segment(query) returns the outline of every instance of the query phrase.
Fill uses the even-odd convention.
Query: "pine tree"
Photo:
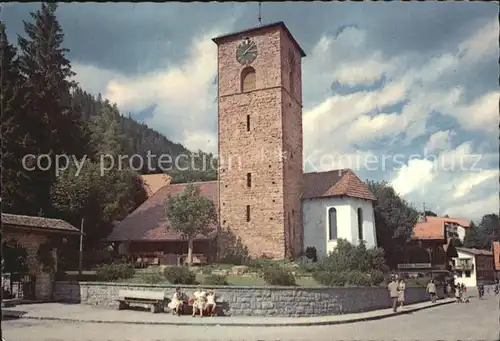
[[[18,42],[21,53],[19,60],[21,73],[25,78],[24,87],[26,91],[25,100],[30,109],[25,112],[25,121],[26,127],[34,141],[31,152],[36,155],[47,154],[51,155],[53,162],[57,154],[73,155],[80,157],[87,152],[89,136],[81,121],[81,115],[77,106],[73,105],[71,98],[71,92],[75,85],[70,79],[74,75],[69,61],[64,55],[69,51],[62,47],[64,35],[55,15],[57,7],[55,3],[43,4],[40,10],[35,13],[31,13],[34,23],[24,22],[24,27],[27,38],[19,37]],[[50,188],[55,179],[55,171],[52,167],[49,171],[33,171],[37,185],[34,189],[35,200],[43,211],[48,213],[51,209],[50,198]]]
[[[2,146],[2,211],[14,213],[36,213],[39,209],[35,203],[32,188],[36,185],[32,173],[24,169],[22,162],[23,156],[29,153],[30,147],[34,144],[33,136],[30,136],[26,115],[28,109],[24,98],[25,94],[23,86],[25,79],[20,73],[16,49],[8,42],[5,25],[0,22],[0,28],[1,94],[2,122],[1,128]]]

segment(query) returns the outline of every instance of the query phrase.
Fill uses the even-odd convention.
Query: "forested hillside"
[[[146,195],[137,177],[139,173],[161,172],[161,170],[148,170],[146,158],[148,151],[154,155],[169,154],[173,159],[180,154],[191,154],[186,148],[169,140],[161,134],[121,114],[115,104],[110,103],[99,95],[93,97],[72,80],[75,74],[67,57],[68,50],[64,48],[64,34],[56,16],[57,4],[45,2],[37,13],[31,13],[31,20],[24,22],[24,33],[18,37],[17,46],[9,41],[5,25],[0,21],[1,95],[2,119],[1,136],[2,142],[2,212],[60,218],[79,226],[83,218],[86,228],[86,243],[96,242],[110,231],[114,221],[122,219],[146,199]],[[216,179],[216,171],[174,170],[170,172],[175,182]],[[103,155],[112,155],[117,163],[119,155],[141,154],[146,162],[140,170],[137,163],[130,165],[126,162],[119,166],[111,167],[107,160],[103,163]],[[70,155],[70,160],[55,167],[59,155]],[[187,160],[179,165],[185,169],[192,164]],[[195,167],[202,163],[202,157],[196,156]],[[34,158],[43,155],[43,159]],[[103,165],[107,170],[103,173]],[[83,157],[85,162],[80,164]]]
[[[172,142],[162,134],[135,120],[120,113],[117,106],[102,98],[101,95],[95,96],[77,87],[72,96],[74,106],[80,109],[84,121],[91,126],[107,127],[107,135],[120,137],[121,151],[122,155],[141,155],[143,160],[147,160],[148,150],[150,155],[154,155],[157,157],[152,159],[152,166],[157,169],[148,169],[146,162],[140,170],[139,158],[132,160],[133,168],[138,170],[142,174],[151,174],[163,172],[154,161],[158,160],[158,155],[167,154],[174,159],[180,155],[188,155],[193,158],[195,169],[202,169],[202,161],[204,157],[207,165],[215,157],[211,154],[207,154],[200,151],[190,151],[181,144]],[[173,182],[178,183],[192,181],[204,181],[217,179],[216,169],[207,169],[203,171],[189,170],[176,170],[172,165],[172,169],[163,169],[173,177]],[[180,168],[191,168],[190,162],[185,158],[179,158]],[[97,148],[102,150],[102,146]]]

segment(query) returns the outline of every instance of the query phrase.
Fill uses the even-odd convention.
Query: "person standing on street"
[[[436,286],[434,282],[434,280],[430,280],[430,282],[428,283],[426,291],[430,296],[432,303],[435,303],[436,301]]]
[[[479,299],[483,299],[482,298],[484,295],[484,285],[481,281],[478,287],[478,293]]]
[[[399,294],[398,291],[399,286],[394,276],[391,278],[391,282],[388,285],[388,289],[391,301],[393,311],[396,312],[397,310],[397,306]]]
[[[400,307],[403,308],[404,303],[405,299],[405,295],[406,285],[403,279],[400,279],[398,286],[398,302]]]

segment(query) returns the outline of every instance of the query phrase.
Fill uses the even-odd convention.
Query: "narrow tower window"
[[[332,207],[328,210],[329,220],[329,240],[336,240],[337,238],[337,214],[336,209]]]
[[[358,224],[358,238],[359,240],[363,240],[363,213],[362,208],[358,208],[357,210]]]
[[[250,188],[251,186],[251,173],[247,173],[247,187]]]
[[[246,218],[247,222],[250,222],[250,205],[247,205],[246,208]]]
[[[251,67],[246,67],[246,68],[242,70],[241,77],[241,91],[244,92],[250,91],[255,89],[256,87],[256,74],[255,70]]]
[[[246,122],[247,126],[247,131],[250,131],[250,115],[247,115],[247,124]]]

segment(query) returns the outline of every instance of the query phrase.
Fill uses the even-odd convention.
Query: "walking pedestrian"
[[[398,283],[395,278],[394,275],[391,279],[391,281],[388,285],[388,289],[390,297],[392,308],[395,313],[397,311],[398,295],[399,297],[398,288]]]
[[[427,286],[426,292],[430,295],[431,301],[433,303],[437,302],[436,301],[436,284],[433,282],[435,281],[431,279]]]
[[[398,287],[398,302],[400,307],[403,308],[405,299],[405,295],[406,285],[403,279],[400,279]]]

